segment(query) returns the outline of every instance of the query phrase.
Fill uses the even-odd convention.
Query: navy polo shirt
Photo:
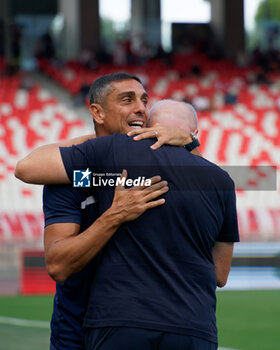
[[[115,134],[88,141],[81,145],[60,149],[65,168],[71,180],[74,169],[89,169],[99,177],[108,174],[120,173],[124,168],[128,170],[128,179],[147,178],[157,175],[168,181],[170,189],[164,196],[167,200],[164,205],[147,211],[136,220],[122,225],[104,248],[98,258],[96,273],[93,281],[85,323],[86,327],[105,327],[120,326],[137,327],[178,333],[200,337],[217,343],[217,334],[215,313],[216,303],[216,281],[215,268],[212,256],[212,249],[217,241],[234,242],[239,240],[236,210],[234,183],[226,172],[207,160],[191,154],[181,147],[164,146],[154,151],[149,148],[155,140],[134,141],[126,135]],[[91,187],[97,198],[101,213],[109,207],[113,199],[114,187],[101,185]]]
[[[94,272],[94,259],[83,270],[71,276],[63,283],[56,283],[56,293],[54,298],[53,311],[51,323],[51,342],[57,350],[84,349],[84,334],[82,328],[88,300],[90,287]],[[43,193],[43,207],[45,218],[45,226],[57,223],[75,223],[80,225],[80,233],[89,227],[97,217],[97,212],[96,203],[94,197],[83,191],[75,189],[68,185],[57,185],[53,186],[45,186]]]

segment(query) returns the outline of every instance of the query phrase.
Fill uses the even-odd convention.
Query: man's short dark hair
[[[90,104],[99,104],[102,106],[106,105],[106,97],[111,93],[113,89],[111,85],[111,83],[115,82],[119,82],[125,80],[133,79],[137,81],[142,85],[144,85],[143,84],[140,79],[136,76],[128,73],[122,72],[118,73],[113,73],[102,76],[95,80],[91,86],[88,96],[89,96],[89,100]]]

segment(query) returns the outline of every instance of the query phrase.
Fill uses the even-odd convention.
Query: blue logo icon
[[[91,187],[91,171],[88,169],[84,170],[74,170],[73,173],[73,187],[79,187],[83,188],[87,187]]]

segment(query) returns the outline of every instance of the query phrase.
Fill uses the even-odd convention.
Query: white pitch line
[[[218,350],[241,350],[239,349],[228,348],[222,347],[218,347]]]
[[[23,319],[0,316],[0,324],[3,324],[16,326],[29,327],[39,328],[48,329],[50,328],[50,323],[46,321],[33,320],[29,320]]]

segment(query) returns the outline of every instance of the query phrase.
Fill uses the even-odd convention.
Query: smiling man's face
[[[107,97],[103,109],[105,116],[103,123],[103,129],[105,134],[111,134],[115,132],[125,133],[136,128],[141,128],[146,125],[148,114],[148,110],[147,106],[148,102],[148,96],[143,86],[137,81],[133,79],[129,79],[118,82],[111,83],[113,90]]]

